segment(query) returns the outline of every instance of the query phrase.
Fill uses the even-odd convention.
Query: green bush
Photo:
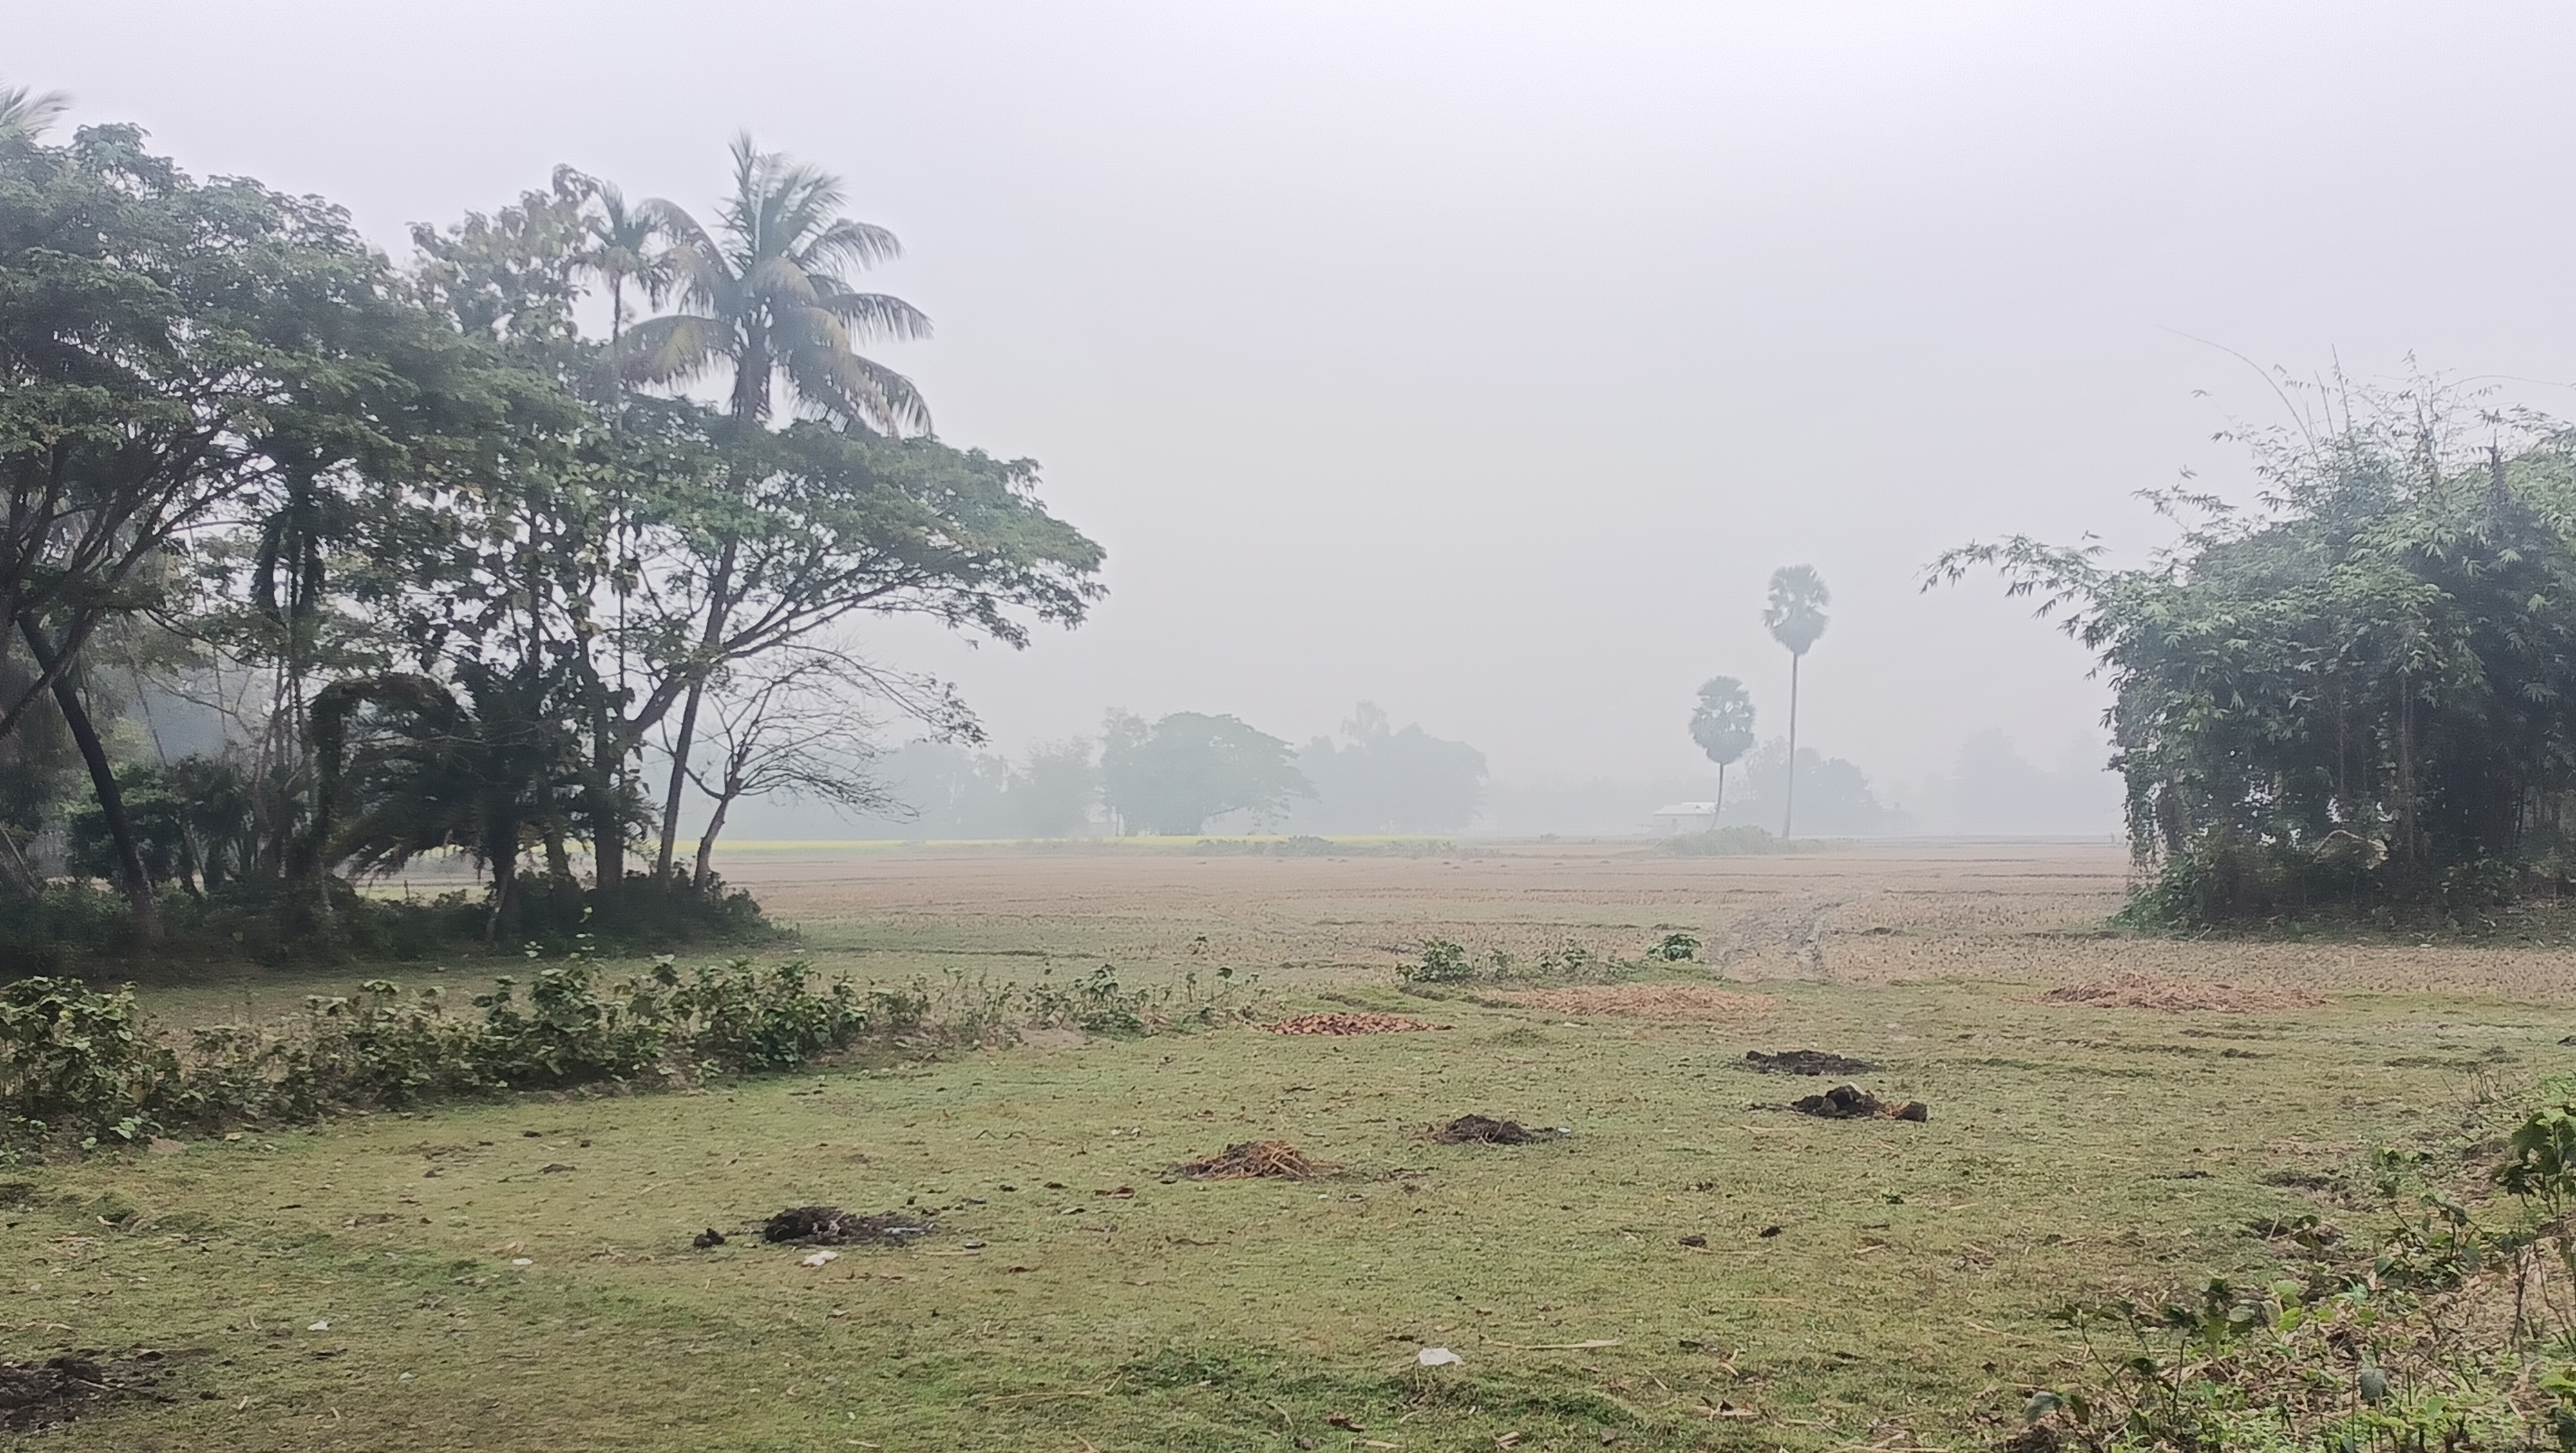
[[[599,995],[588,964],[576,961],[540,969],[528,986],[523,1007],[514,978],[501,977],[492,991],[472,999],[485,1018],[472,1043],[476,1068],[491,1085],[506,1088],[548,1088],[630,1078],[654,1066],[675,1025],[659,984],[631,980],[617,989],[624,1001]]]
[[[720,967],[703,965],[687,983],[680,983],[668,955],[656,962],[655,979],[674,986],[669,1009],[684,1026],[688,1051],[701,1062],[731,1072],[756,1072],[796,1068],[818,1053],[846,1048],[870,1028],[870,1014],[848,980],[835,980],[817,992],[811,966],[803,960],[788,961],[762,972],[745,956]]]
[[[1397,972],[1400,980],[1413,983],[1455,983],[1471,981],[1475,976],[1475,970],[1464,947],[1457,942],[1441,938],[1424,939],[1419,952],[1419,962],[1399,965]]]
[[[111,1138],[130,1141],[149,1135],[154,1113],[181,1074],[177,1056],[142,1027],[131,987],[103,995],[74,980],[29,978],[0,987],[0,1100],[12,1138],[69,1134],[89,1143]]]

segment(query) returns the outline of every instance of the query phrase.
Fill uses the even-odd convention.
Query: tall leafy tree
[[[1793,835],[1799,676],[1799,668],[1804,655],[1823,634],[1829,621],[1824,609],[1830,602],[1830,594],[1818,573],[1810,565],[1782,566],[1771,575],[1763,623],[1774,638],[1792,654],[1792,670],[1787,745],[1787,774],[1783,795],[1783,838]]]
[[[233,178],[201,185],[146,150],[133,127],[87,127],[63,148],[36,143],[22,118],[0,141],[0,495],[0,630],[24,645],[33,670],[0,674],[0,736],[12,731],[39,699],[62,707],[76,737],[97,735],[74,683],[87,647],[105,626],[167,601],[176,559],[248,501],[300,468],[390,453],[402,389],[394,378],[407,319],[382,262],[336,209]],[[146,934],[158,932],[146,869],[103,752],[84,749],[127,890]],[[43,110],[15,100],[21,118]]]
[[[2139,568],[2110,568],[2093,548],[2061,549],[2024,538],[1962,546],[1936,561],[1926,585],[1989,566],[2095,652],[2115,694],[2109,717],[2135,853],[2159,869],[2137,909],[2150,920],[2196,922],[2259,917],[2318,903],[2461,909],[2514,889],[2525,870],[2557,879],[2576,830],[2576,472],[2576,431],[2545,417],[2491,408],[2432,380],[2385,392],[2338,378],[2314,414],[2289,428],[2246,432],[2265,497],[2249,511],[2202,496],[2166,494],[2159,503],[2188,525],[2177,545]]]
[[[1712,822],[1724,811],[1726,769],[1742,757],[1755,743],[1755,710],[1748,692],[1738,679],[1719,675],[1702,684],[1688,725],[1692,738],[1719,770],[1717,805]]]
[[[1275,815],[1291,798],[1313,796],[1313,787],[1293,763],[1291,747],[1230,715],[1175,712],[1151,724],[1124,712],[1112,712],[1105,726],[1101,774],[1104,798],[1130,829],[1173,835],[1201,833],[1208,819],[1234,810]]]
[[[658,198],[643,211],[672,241],[671,260],[682,311],[638,323],[616,360],[626,377],[675,386],[730,368],[728,409],[742,434],[769,421],[774,388],[783,381],[797,402],[835,421],[891,435],[928,431],[929,413],[911,381],[857,351],[867,340],[927,337],[930,321],[907,302],[855,286],[853,274],[900,255],[900,244],[889,230],[842,216],[847,194],[839,178],[758,149],[746,133],[733,142],[734,184],[711,231],[678,205]],[[738,539],[719,523],[706,583],[700,659],[692,666],[671,745],[672,764],[656,872],[669,877],[697,719],[707,679],[736,605]]]

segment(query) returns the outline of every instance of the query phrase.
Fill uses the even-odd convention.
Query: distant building
[[[1654,811],[1654,832],[1658,835],[1672,835],[1713,830],[1717,824],[1719,806],[1715,801],[1695,802],[1671,803]]]

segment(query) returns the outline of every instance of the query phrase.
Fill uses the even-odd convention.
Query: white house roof
[[[1717,810],[1716,802],[1679,802],[1657,808],[1652,816],[1705,816],[1714,814]]]

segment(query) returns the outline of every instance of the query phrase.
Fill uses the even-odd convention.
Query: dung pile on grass
[[[1834,1053],[1811,1049],[1778,1052],[1748,1051],[1745,1058],[1747,1068],[1757,1072],[1813,1076],[1862,1074],[1871,1072],[1877,1067],[1868,1062]]]
[[[1281,1139],[1232,1144],[1219,1154],[1184,1163],[1175,1169],[1181,1177],[1196,1179],[1279,1178],[1304,1181],[1328,1172],[1333,1167],[1307,1159],[1293,1144]]]
[[[2106,978],[2060,987],[2039,995],[2039,1002],[2180,1012],[2238,1012],[2319,1007],[2327,1002],[2323,996],[2300,990],[2255,990],[2218,983],[2195,982],[2125,971]]]
[[[770,1217],[762,1227],[764,1241],[815,1246],[834,1246],[869,1243],[904,1244],[931,1231],[930,1223],[893,1213],[866,1214],[850,1212],[831,1206],[789,1207]]]
[[[117,1397],[143,1394],[154,1380],[147,1365],[162,1354],[147,1353],[134,1360],[103,1363],[81,1355],[58,1356],[43,1362],[0,1362],[0,1431],[25,1432],[58,1426],[95,1409],[98,1404]]]
[[[1758,1013],[1768,1002],[1762,998],[1703,986],[1682,984],[1630,984],[1577,986],[1511,992],[1494,996],[1503,1001],[1563,1014],[1599,1014],[1672,1021],[1706,1021],[1736,1019]]]
[[[1920,1101],[1888,1102],[1855,1085],[1845,1084],[1821,1094],[1804,1097],[1792,1103],[1789,1108],[1800,1113],[1831,1119],[1883,1118],[1919,1122],[1928,1121],[1928,1105]]]
[[[1477,1114],[1470,1114],[1433,1128],[1429,1137],[1436,1142],[1450,1144],[1485,1144],[1518,1145],[1554,1138],[1553,1131],[1527,1129],[1516,1121],[1496,1119]]]
[[[1429,1031],[1448,1028],[1397,1015],[1374,1013],[1324,1012],[1299,1016],[1262,1027],[1269,1033],[1293,1035],[1350,1035],[1397,1032]]]

